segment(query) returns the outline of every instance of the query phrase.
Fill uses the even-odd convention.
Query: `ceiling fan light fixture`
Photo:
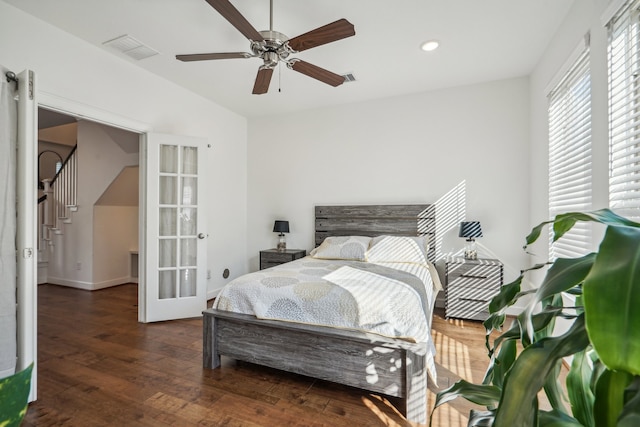
[[[437,40],[428,40],[421,44],[421,48],[423,51],[430,52],[436,50],[439,46],[439,41]]]
[[[288,68],[331,86],[335,87],[345,83],[345,77],[296,58],[289,58],[293,54],[350,37],[355,35],[354,25],[345,19],[341,19],[317,28],[290,39],[286,35],[273,30],[273,0],[270,1],[270,30],[258,32],[235,7],[227,0],[205,0],[208,4],[249,40],[251,53],[243,52],[228,52],[185,54],[176,55],[176,59],[183,62],[241,58],[257,58],[262,59],[263,63],[259,68],[254,85],[253,94],[263,94],[267,92],[273,72],[279,62],[283,62]]]

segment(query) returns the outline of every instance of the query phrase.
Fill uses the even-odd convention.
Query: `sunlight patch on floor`
[[[471,370],[469,350],[467,345],[439,332],[435,331],[434,339],[435,345],[438,350],[435,358],[436,364],[441,365],[456,375],[470,381],[473,379]]]
[[[391,419],[388,415],[381,411],[375,403],[370,399],[375,398],[381,402],[378,404],[388,404],[380,399],[376,396],[371,396],[369,397],[362,397],[362,400],[365,406],[377,416],[383,424],[384,426],[395,427],[400,427],[400,425]]]
[[[461,412],[450,405],[443,405],[436,410],[433,414],[433,425],[441,426],[454,427],[460,427],[467,426],[468,422],[468,417],[461,413]]]

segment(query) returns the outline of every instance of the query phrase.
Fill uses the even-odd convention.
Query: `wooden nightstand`
[[[294,249],[287,249],[286,251],[282,252],[275,249],[269,249],[260,251],[260,270],[278,265],[298,259],[306,256],[306,250]]]
[[[491,259],[484,259],[470,260],[460,257],[445,259],[445,317],[479,320],[483,321],[489,316],[488,307],[490,301],[498,292],[503,283],[503,265],[499,260]]]

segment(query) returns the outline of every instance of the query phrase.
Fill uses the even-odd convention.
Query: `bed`
[[[407,243],[420,248],[431,263],[435,262],[435,214],[433,205],[319,206],[315,208],[316,247],[311,256],[235,279],[222,290],[212,308],[203,312],[204,367],[214,369],[219,366],[221,355],[232,358],[347,385],[398,398],[401,403],[399,410],[412,422],[427,423],[427,375],[434,375],[434,348],[430,335],[431,319],[439,283],[432,267],[402,262],[402,268],[389,258],[388,244]],[[361,307],[370,303],[364,286],[370,285],[383,290],[384,300],[397,302],[390,313],[399,313],[394,320],[381,321]],[[338,301],[341,308],[334,312],[311,308],[309,300],[324,299]],[[359,239],[358,243],[371,249],[366,253],[367,263],[362,260],[362,251],[352,244]],[[293,320],[282,318],[278,308],[294,315]],[[374,301],[373,306],[379,306],[389,314],[389,304],[378,304]],[[405,318],[409,312],[421,317],[422,321]],[[252,295],[256,298],[251,302],[246,295]],[[349,324],[355,316],[357,325]],[[342,252],[335,256],[336,246]],[[341,289],[333,288],[332,284],[339,284]],[[297,310],[304,305],[306,311]]]

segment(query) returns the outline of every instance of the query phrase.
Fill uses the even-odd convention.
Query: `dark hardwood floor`
[[[202,318],[147,324],[137,323],[137,284],[128,284],[92,292],[50,285],[39,285],[38,342],[38,400],[30,405],[23,426],[247,426],[411,426],[386,398],[356,389],[224,358],[222,367],[213,371],[202,369]],[[438,387],[445,388],[460,378],[481,382],[488,360],[484,347],[484,330],[479,322],[445,320],[439,310],[433,320],[433,336],[437,347]],[[471,404],[457,401],[435,411],[433,426],[446,427],[465,426]],[[439,388],[430,382],[429,405],[433,404],[434,392]]]

